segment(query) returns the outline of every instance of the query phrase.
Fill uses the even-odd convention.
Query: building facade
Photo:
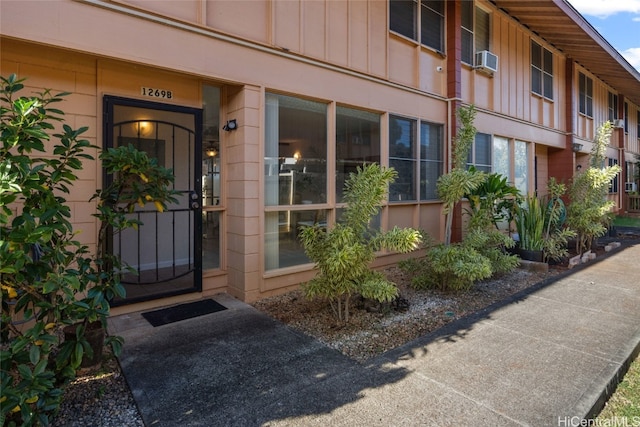
[[[620,212],[625,210],[625,190],[632,190],[634,155],[640,153],[640,75],[564,0],[534,2],[495,1],[275,0],[230,1],[218,0],[89,0],[23,1],[4,0],[0,4],[1,75],[17,74],[33,92],[45,88],[72,93],[61,106],[71,127],[89,126],[89,140],[101,148],[131,143],[174,170],[179,201],[162,215],[145,208],[135,213],[144,223],[140,230],[113,237],[112,248],[141,273],[127,279],[127,299],[115,302],[114,314],[140,310],[226,292],[247,302],[293,289],[315,274],[297,238],[298,226],[320,222],[330,225],[339,219],[342,208],[342,187],[348,174],[367,161],[393,167],[399,172],[375,225],[386,229],[397,225],[425,229],[437,240],[444,236],[444,216],[435,189],[436,178],[449,170],[451,145],[456,131],[455,110],[463,105],[476,105],[478,134],[469,161],[481,170],[501,172],[523,192],[545,194],[549,176],[568,182],[579,165],[586,165],[597,126],[610,119],[617,125],[606,157],[624,168],[610,194]],[[87,162],[70,196],[74,224],[85,244],[95,245],[97,226],[89,198],[106,178],[99,162]],[[380,253],[376,268],[401,260],[398,254]]]

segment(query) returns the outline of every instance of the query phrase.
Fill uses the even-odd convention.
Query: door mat
[[[142,313],[142,315],[151,325],[155,327],[204,315],[213,313],[224,310],[227,308],[212,299],[206,299],[198,301],[179,305],[163,309]]]

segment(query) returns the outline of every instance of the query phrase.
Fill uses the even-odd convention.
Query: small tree
[[[303,290],[307,298],[321,297],[328,300],[338,320],[347,322],[349,319],[350,299],[357,294],[380,302],[391,301],[397,296],[397,287],[386,279],[382,273],[371,270],[369,265],[375,258],[375,252],[384,249],[400,252],[409,252],[417,248],[420,241],[420,234],[417,230],[396,227],[386,232],[369,230],[371,218],[376,215],[382,202],[386,196],[388,185],[396,178],[396,170],[384,168],[376,164],[370,164],[360,168],[356,174],[351,173],[345,184],[344,196],[346,204],[342,220],[332,228],[326,229],[318,224],[301,228],[300,237],[308,257],[317,265],[318,275],[303,286]]]
[[[618,165],[610,166],[605,166],[605,154],[613,129],[612,123],[607,121],[598,128],[591,153],[590,164],[586,171],[580,172],[575,176],[569,188],[570,203],[567,209],[567,223],[570,228],[576,231],[577,235],[576,244],[576,252],[581,254],[590,249],[593,240],[606,234],[611,209],[615,206],[614,202],[606,199],[611,182],[621,170]]]
[[[485,178],[484,174],[473,169],[469,170],[466,167],[468,155],[470,149],[475,139],[476,129],[473,124],[475,119],[476,112],[475,107],[472,105],[466,108],[459,108],[457,111],[457,116],[460,123],[459,129],[454,141],[453,150],[453,159],[452,169],[450,172],[439,177],[436,185],[438,196],[444,202],[443,212],[446,216],[445,235],[444,242],[447,246],[451,241],[451,232],[455,205],[460,202],[465,195],[473,193],[475,189],[481,185]]]

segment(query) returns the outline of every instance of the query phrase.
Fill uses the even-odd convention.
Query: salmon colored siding
[[[586,165],[597,127],[608,118],[608,92],[616,92],[592,70],[584,68],[488,0],[476,0],[475,5],[490,15],[490,51],[499,57],[497,73],[488,74],[460,61],[462,2],[445,1],[442,53],[390,30],[388,0],[181,0],[81,0],[31,1],[1,0],[0,5],[0,72],[4,76],[14,73],[26,78],[29,92],[45,88],[72,93],[61,106],[71,127],[88,126],[86,137],[93,144],[103,147],[103,101],[106,95],[142,101],[141,86],[171,89],[173,97],[159,102],[177,107],[203,108],[203,87],[215,87],[219,94],[219,121],[237,120],[238,130],[219,133],[220,169],[218,205],[210,208],[220,220],[219,267],[204,269],[202,292],[116,308],[115,314],[226,292],[247,302],[296,288],[316,274],[309,263],[271,269],[265,255],[271,247],[264,238],[268,231],[265,218],[283,208],[265,202],[267,127],[266,99],[275,94],[312,101],[326,109],[326,172],[328,185],[336,184],[337,113],[342,108],[379,115],[380,163],[390,165],[390,119],[396,116],[420,123],[441,126],[444,173],[450,166],[449,152],[456,129],[455,112],[457,107],[473,104],[477,107],[476,129],[494,140],[507,141],[511,163],[517,147],[527,146],[528,159],[527,193],[546,194],[548,177],[571,179],[577,164]],[[380,215],[381,227],[406,226],[426,230],[436,241],[444,238],[444,218],[439,200],[406,200],[385,203]],[[102,170],[99,161],[88,161],[68,197],[74,225],[82,242],[95,246],[97,227],[89,197],[102,185]],[[628,104],[628,133],[616,128],[607,156],[622,164],[640,153],[637,117],[639,107],[619,93],[621,119],[625,100]],[[551,100],[531,92],[531,44],[532,40],[553,54],[553,96]],[[581,72],[593,80],[593,118],[579,113],[578,77]],[[336,220],[340,207],[330,186],[326,201],[310,208],[327,211],[328,222]],[[381,252],[373,265],[378,269],[393,264],[407,256]],[[620,181],[620,192],[612,197],[621,208],[624,180]],[[464,219],[460,216],[453,221],[461,236]],[[573,142],[584,145],[579,154],[572,151]]]

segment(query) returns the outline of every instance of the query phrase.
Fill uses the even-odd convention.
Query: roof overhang
[[[640,72],[630,65],[618,51],[614,48],[588,23],[586,19],[565,0],[493,0],[494,4],[552,45],[624,96],[636,105],[640,107]]]

